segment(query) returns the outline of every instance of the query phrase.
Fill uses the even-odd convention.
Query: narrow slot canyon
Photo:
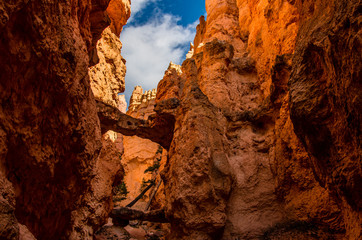
[[[103,240],[107,239],[142,240],[291,240],[362,240],[362,165],[361,160],[362,64],[361,37],[362,2],[356,0],[205,0],[206,13],[193,25],[186,25],[184,34],[196,33],[180,65],[170,62],[156,88],[135,86],[129,100],[125,98],[127,69],[133,67],[124,54],[125,43],[120,41],[128,23],[135,27],[141,0],[71,0],[67,1],[41,0],[9,0],[0,3],[0,240]],[[168,5],[167,1],[157,0],[148,2]],[[182,6],[190,12],[194,6]],[[130,46],[139,42],[126,42]],[[149,74],[143,68],[141,74]]]

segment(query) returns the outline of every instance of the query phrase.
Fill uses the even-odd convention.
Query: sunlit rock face
[[[91,81],[91,87],[95,97],[106,103],[116,107],[120,104],[118,94],[124,91],[125,87],[125,80],[124,80],[126,72],[125,60],[122,58],[121,53],[122,44],[117,36],[112,32],[110,26],[103,31],[101,39],[97,42],[97,51],[99,59],[99,63],[89,69],[89,74]]]
[[[156,95],[156,89],[149,90],[144,92],[141,86],[136,86],[133,91],[130,100],[128,115],[132,116],[137,118],[146,119],[153,113],[154,113],[153,109],[154,107]]]
[[[109,3],[107,10],[107,13],[110,19],[110,26],[109,26],[112,32],[119,38],[122,31],[124,25],[126,25],[127,21],[130,16],[131,12],[131,6],[130,8],[131,1],[129,0],[111,0]]]
[[[130,15],[130,0],[111,0],[107,9],[107,13],[111,21],[111,25],[103,31],[100,39],[98,40],[96,48],[99,63],[89,68],[89,74],[91,82],[91,87],[95,98],[115,107],[119,106],[120,102],[118,94],[123,92],[125,89],[125,76],[126,72],[125,59],[121,56],[122,42],[119,40],[120,34]]]
[[[228,149],[227,140],[223,132],[226,120],[218,109],[210,103],[207,97],[202,93],[197,84],[197,71],[195,60],[189,59],[182,64],[182,75],[174,73],[172,81],[183,83],[177,96],[180,100],[179,106],[175,112],[176,119],[174,137],[169,152],[168,160],[163,173],[163,178],[165,185],[167,215],[171,220],[172,226],[171,231],[173,239],[206,239],[212,236],[219,238],[226,220],[226,201],[231,189],[230,167],[226,153]],[[162,80],[159,85],[168,86]],[[157,95],[160,97],[165,95]]]
[[[122,113],[126,113],[127,109],[127,103],[125,97],[125,95],[118,95],[119,100],[118,101],[119,103],[118,108]]]
[[[172,225],[171,239],[258,239],[265,236],[274,239],[324,239],[345,237],[358,240],[361,236],[361,197],[358,189],[361,181],[360,142],[360,86],[358,82],[361,62],[357,14],[360,4],[356,1],[341,1],[334,3],[327,1],[288,1],[206,0],[207,20],[201,17],[193,45],[180,72],[169,67],[157,90],[156,107],[158,114],[167,112],[175,117],[175,130],[163,176],[165,187],[167,213]],[[172,102],[178,102],[178,106],[165,112],[163,107]]]
[[[1,198],[0,216],[7,215],[7,229],[13,229],[0,236],[6,239],[16,239],[31,235],[23,226],[19,226],[18,222],[27,226],[37,239],[92,239],[93,229],[104,222],[110,209],[104,196],[108,197],[113,183],[115,163],[109,160],[103,155],[103,151],[107,150],[106,141],[102,139],[95,101],[90,85],[88,66],[94,65],[89,56],[93,57],[96,44],[105,28],[110,24],[106,11],[109,1],[69,1],[4,1],[0,2],[1,22],[0,65],[2,66],[0,76],[1,103],[0,112],[0,135],[1,141],[0,160],[1,182],[8,183],[0,185]],[[119,22],[114,25],[115,33],[119,35]],[[129,1],[113,1],[128,4],[129,9]],[[98,193],[104,190],[103,196]],[[125,14],[124,19],[129,17]]]

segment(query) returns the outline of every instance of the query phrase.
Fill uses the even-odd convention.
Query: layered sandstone
[[[113,187],[123,179],[124,171],[121,162],[121,157],[123,153],[123,137],[118,133],[111,131],[102,132],[102,147],[98,158],[95,165],[90,174],[91,178],[87,192],[83,196],[82,201],[79,208],[72,212],[72,232],[69,239],[92,239],[94,230],[106,223],[110,212],[113,208]],[[121,55],[122,42],[118,39],[122,29],[130,15],[130,0],[121,0],[117,1],[111,0],[107,9],[107,13],[111,20],[111,26],[107,27],[102,33],[101,38],[98,40],[96,48],[99,62],[88,69],[91,89],[97,102],[101,102],[112,106],[124,112],[125,98],[118,94],[124,91],[126,67],[125,61]]]
[[[111,20],[111,25],[103,31],[101,37],[98,41],[96,47],[98,59],[99,62],[95,65],[89,68],[89,74],[91,82],[91,88],[96,99],[116,107],[121,103],[118,94],[123,92],[125,89],[125,77],[126,71],[125,60],[121,55],[122,44],[119,37],[123,27],[126,24],[127,20],[130,16],[130,0],[111,0],[107,9],[107,13]]]
[[[91,81],[91,86],[94,96],[98,99],[115,107],[116,107],[120,104],[118,94],[125,90],[125,78],[126,70],[125,61],[121,55],[122,44],[117,36],[112,32],[110,26],[103,31],[101,39],[97,43],[97,50],[99,59],[99,63],[89,69],[89,74]]]
[[[339,238],[344,234],[351,239],[359,239],[361,234],[361,220],[359,184],[361,180],[360,146],[359,142],[360,120],[360,88],[358,84],[360,63],[360,43],[358,32],[359,27],[356,12],[360,7],[358,1],[329,2],[325,1],[288,1],[206,0],[207,22],[201,17],[195,39],[181,72],[169,69],[158,86],[156,104],[157,114],[166,112],[175,118],[175,128],[164,176],[167,212],[172,225],[171,239],[257,239],[263,237],[278,239],[287,239],[294,236],[299,239],[322,239]],[[177,103],[174,108],[169,108],[171,102]]]
[[[86,0],[75,2],[41,1],[30,1],[0,2],[1,24],[0,64],[3,68],[0,74],[1,104],[0,113],[1,131],[1,156],[0,163],[2,182],[9,180],[8,184],[1,184],[1,192],[7,192],[1,202],[1,214],[5,213],[13,232],[8,232],[5,238],[18,238],[24,228],[17,225],[17,221],[27,226],[37,239],[90,239],[94,228],[104,222],[110,209],[109,205],[101,205],[109,196],[114,177],[114,170],[116,162],[110,162],[104,156],[98,157],[102,147],[106,150],[105,143],[102,139],[96,105],[89,81],[88,66],[93,65],[95,44],[101,36],[104,28],[110,23],[106,11],[109,1],[91,1]],[[104,186],[110,186],[103,195],[94,194],[96,187],[100,193]],[[103,179],[99,176],[111,176]],[[113,0],[114,2],[130,2]],[[113,28],[119,29],[119,24]]]

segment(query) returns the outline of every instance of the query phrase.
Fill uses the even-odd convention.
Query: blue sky
[[[164,72],[167,68],[170,61],[181,64],[195,35],[196,27],[198,20],[201,15],[205,15],[205,0],[131,0],[131,17],[121,33],[121,40],[123,44],[122,55],[127,60],[126,88],[125,92],[127,103],[136,84],[142,86],[144,90],[149,90],[157,87],[157,83],[162,79]]]

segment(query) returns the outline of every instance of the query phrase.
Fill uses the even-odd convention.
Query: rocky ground
[[[112,220],[109,218],[109,222],[96,232],[95,237],[96,240],[120,240],[118,239],[125,240],[157,240],[157,239],[161,240],[166,239],[167,230],[162,230],[162,226],[159,224],[154,224],[145,222],[141,223],[141,225],[139,221],[131,221],[129,226],[123,227],[113,225]]]

